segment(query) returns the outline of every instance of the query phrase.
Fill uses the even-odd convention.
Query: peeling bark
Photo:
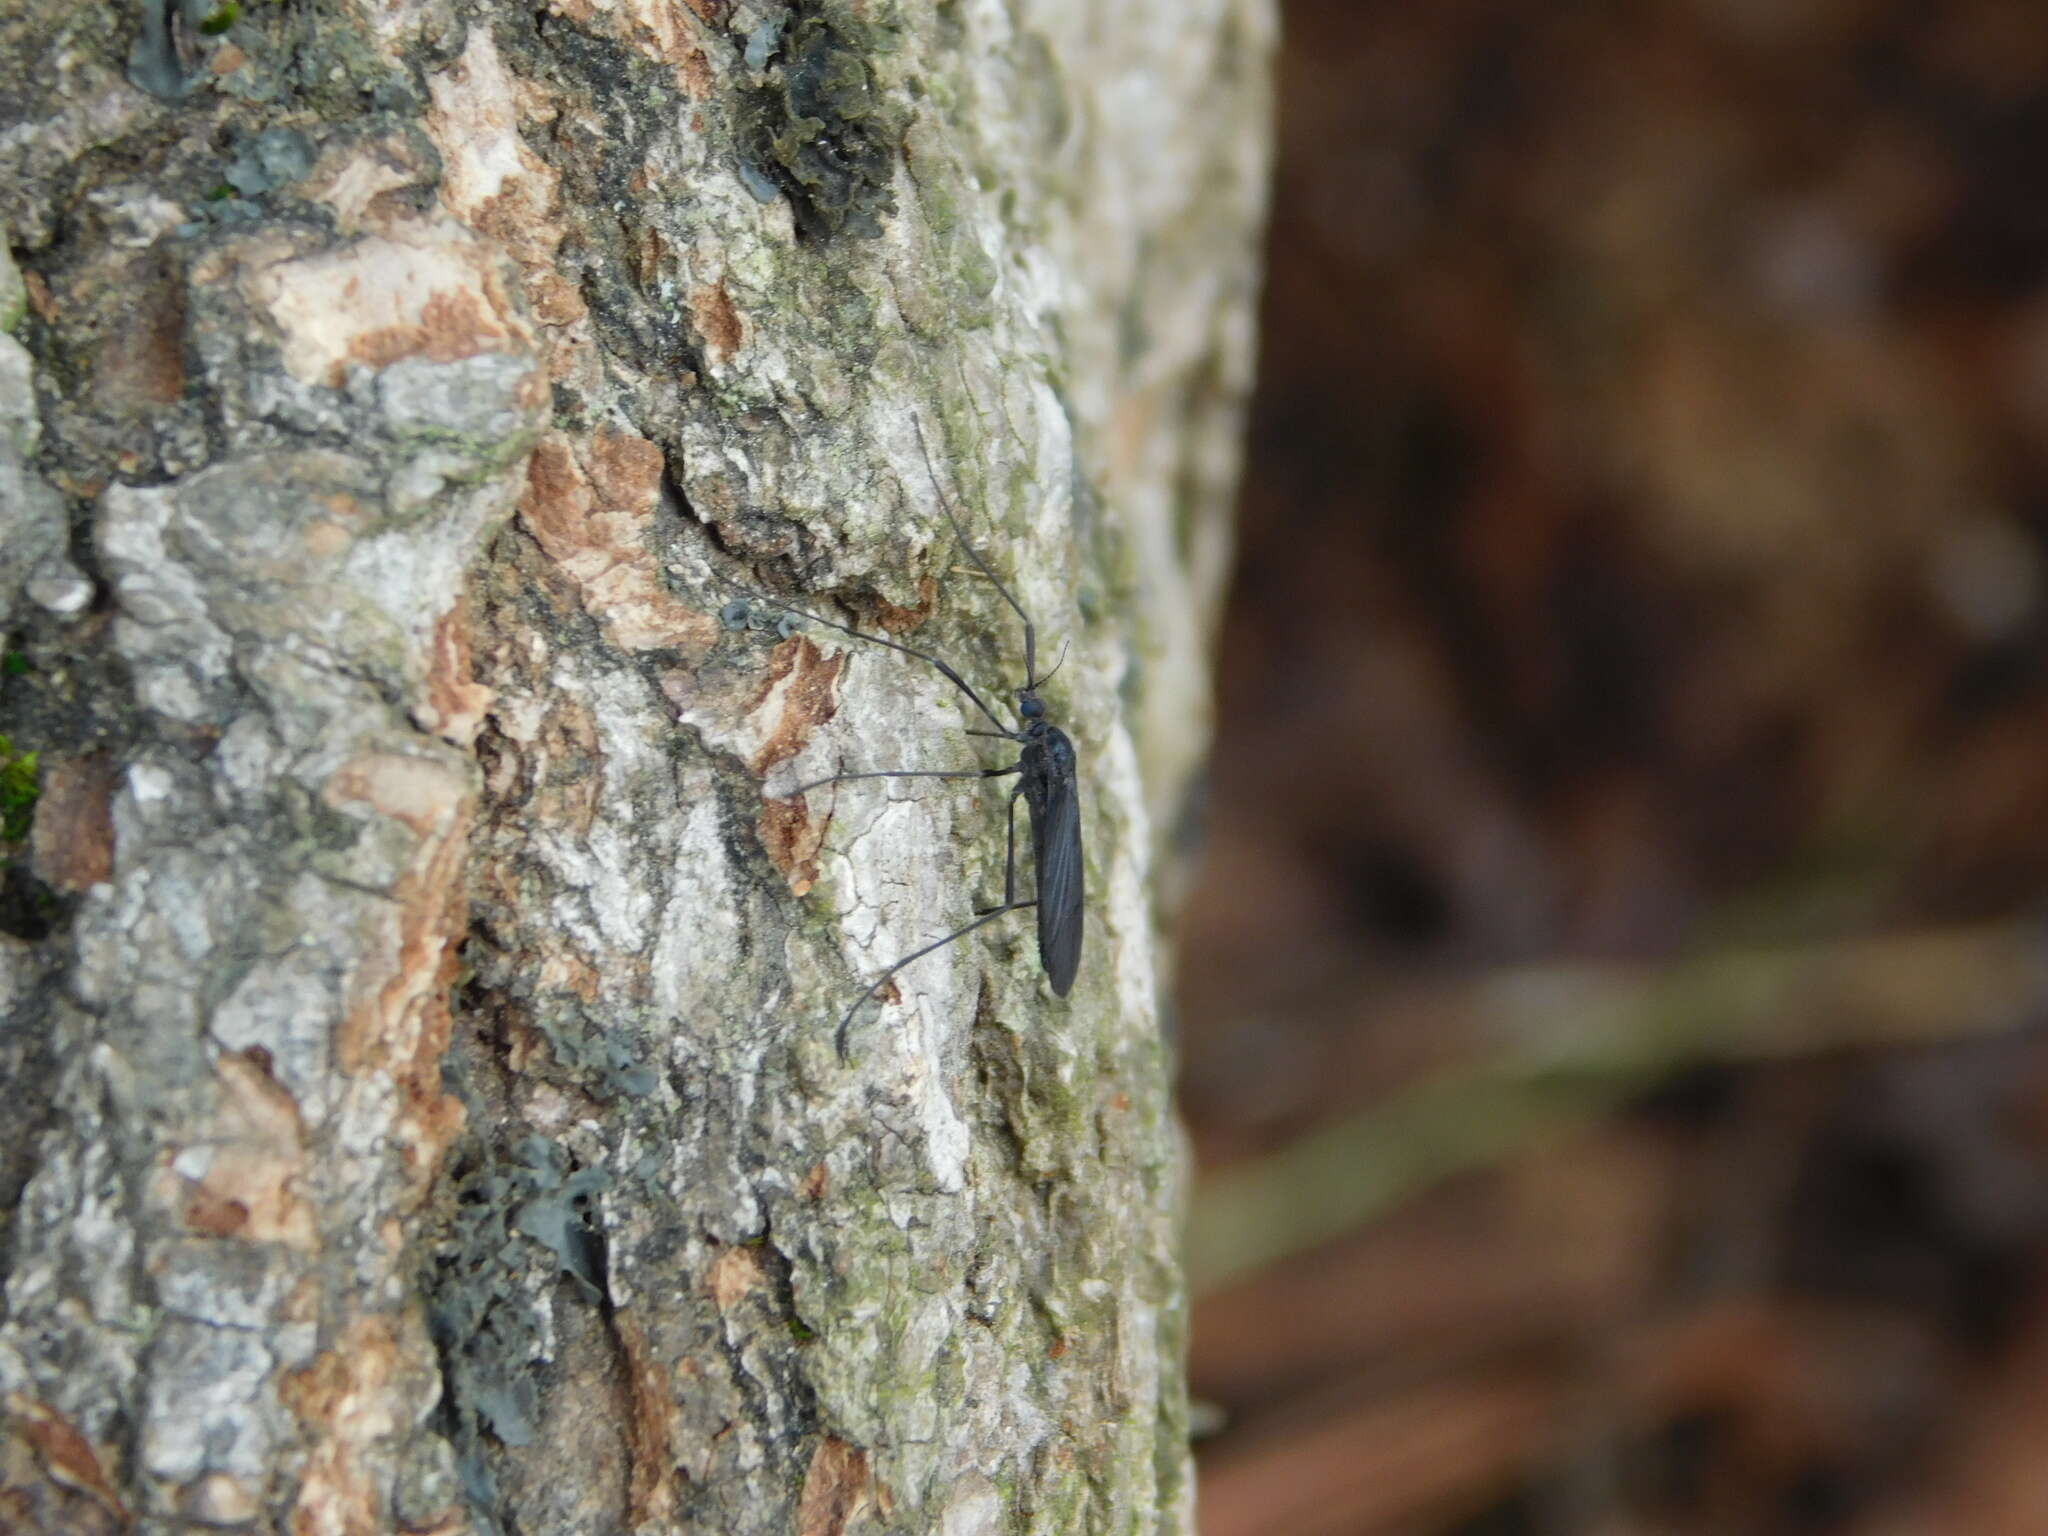
[[[1272,23],[1264,0],[1116,7],[598,1],[80,7],[3,3],[5,56],[33,63],[7,97],[0,194],[13,260],[0,275],[0,729],[42,788],[0,894],[0,1174],[12,1214],[0,1348],[0,1525],[26,1530],[1062,1532],[1190,1529],[1176,1212],[1183,1178],[1158,996],[1166,838],[1206,731],[1204,647],[1216,610],[1248,352]],[[1082,750],[1091,928],[1079,984],[1055,1000],[1038,972],[1027,913],[923,959],[857,1015],[842,1062],[832,1027],[863,984],[1000,890],[1006,780],[792,787],[842,770],[994,765],[975,712],[929,666],[828,630],[721,621],[755,591],[949,657],[1000,710],[1022,680],[1019,624],[956,552],[947,505],[1038,622],[1051,708]]]

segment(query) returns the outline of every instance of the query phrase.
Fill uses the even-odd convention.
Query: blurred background
[[[2048,1533],[2048,208],[2048,5],[2039,0],[1289,1],[1262,361],[1199,884],[1186,911],[1179,988],[1184,1100],[1197,1143],[1195,1386],[1215,1429],[1200,1445],[1204,1534]]]

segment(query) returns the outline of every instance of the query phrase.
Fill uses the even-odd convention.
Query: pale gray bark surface
[[[0,1528],[56,1531],[1181,1531],[1191,1528],[1176,1218],[1183,1182],[1160,1009],[1162,836],[1198,756],[1244,389],[1267,132],[1267,0],[926,5],[635,0],[72,6],[5,2],[0,204],[12,247],[0,355],[0,606],[11,639],[0,730],[42,760],[33,831],[10,855],[0,954],[0,1189],[11,1205],[0,1360]],[[1038,621],[1049,704],[1081,749],[1091,925],[1079,984],[1063,1002],[1044,985],[1025,912],[921,962],[832,1049],[833,1023],[863,982],[1000,890],[1005,787],[864,783],[774,798],[837,770],[1004,762],[933,669],[819,628],[787,637],[719,622],[742,583],[949,655],[1003,709],[1021,677],[1019,625],[951,543],[942,495]]]

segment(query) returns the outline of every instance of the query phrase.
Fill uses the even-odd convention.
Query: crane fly
[[[1052,674],[1037,674],[1035,626],[1029,615],[974,547],[943,493],[920,422],[918,437],[941,508],[974,568],[991,583],[1023,625],[1026,677],[1015,696],[1016,723],[1007,722],[958,671],[937,655],[778,603],[789,614],[930,664],[972,704],[992,728],[970,730],[965,734],[1004,739],[1019,746],[1019,759],[1007,767],[955,770],[876,770],[834,775],[797,786],[792,796],[831,784],[870,779],[1017,779],[1007,801],[1004,894],[999,904],[976,909],[973,921],[893,962],[864,989],[839,1020],[834,1040],[841,1058],[846,1059],[848,1034],[859,1009],[907,966],[1016,910],[1036,908],[1039,958],[1054,993],[1063,998],[1069,993],[1078,971],[1085,924],[1085,884],[1076,752],[1068,735],[1049,720],[1039,690]],[[1028,811],[1035,890],[1028,898],[1018,896],[1015,813],[1020,798]]]

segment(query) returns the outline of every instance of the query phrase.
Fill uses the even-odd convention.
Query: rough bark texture
[[[40,778],[32,824],[6,848],[0,1187],[12,1209],[0,1358],[0,1527],[29,1530],[1060,1532],[1190,1527],[1176,1213],[1182,1177],[1158,998],[1161,837],[1197,756],[1248,343],[1266,133],[1266,0],[988,6],[635,0],[87,5],[6,3],[0,206],[11,240],[0,373],[0,597],[9,631],[0,771]],[[842,1063],[832,1026],[863,981],[1000,889],[1004,790],[883,780],[775,798],[838,769],[1002,762],[932,668],[818,627],[789,636],[720,622],[744,585],[946,652],[1002,708],[1022,675],[1020,626],[954,552],[942,495],[1039,622],[1050,706],[1081,747],[1092,923],[1079,985],[1050,996],[1022,913],[922,962],[856,1018]]]

